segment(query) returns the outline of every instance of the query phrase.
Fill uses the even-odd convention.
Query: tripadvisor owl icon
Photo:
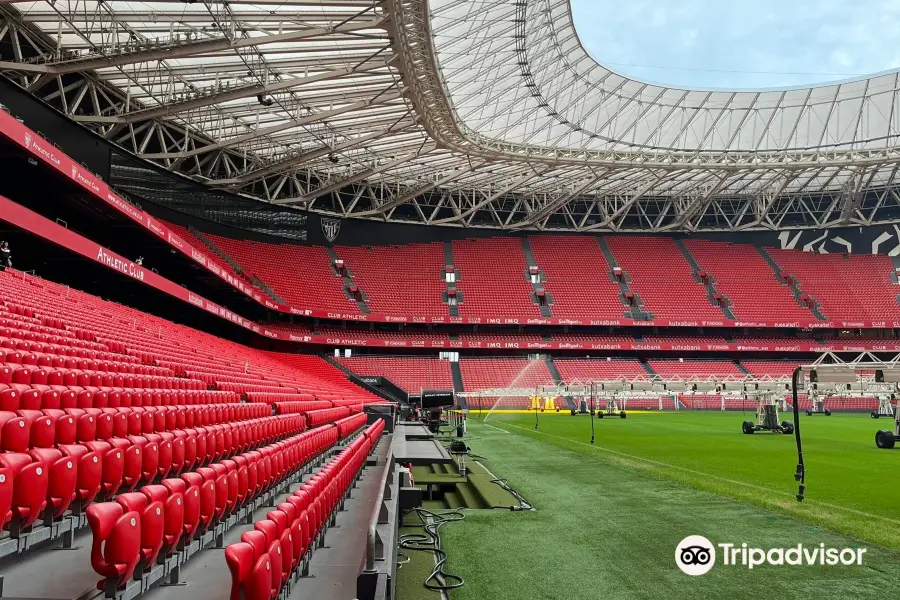
[[[685,573],[692,576],[704,575],[712,569],[716,561],[716,556],[714,544],[702,536],[692,535],[683,539],[676,548],[675,555],[676,565]]]

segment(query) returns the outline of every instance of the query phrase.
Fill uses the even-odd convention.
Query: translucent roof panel
[[[465,227],[615,231],[732,230],[886,222],[900,219],[900,195],[894,188],[900,170],[898,76],[895,72],[803,89],[727,90],[679,89],[636,80],[603,66],[581,46],[567,0],[235,0],[226,2],[43,0],[0,4],[0,72],[43,101],[122,148],[129,161],[135,156],[201,183],[215,197],[228,195],[326,215]]]
[[[896,72],[812,88],[727,91],[674,89],[630,79],[595,61],[582,46],[574,27],[568,0],[473,0],[463,3],[452,0],[430,0],[436,57],[450,102],[462,125],[474,134],[509,144],[529,145],[546,144],[573,150],[636,152],[766,153],[862,150],[896,146],[899,132],[895,108],[898,98],[898,77]]]

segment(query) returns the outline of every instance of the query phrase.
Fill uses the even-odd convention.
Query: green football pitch
[[[797,462],[794,436],[765,433],[741,434],[741,421],[754,419],[751,412],[680,412],[664,413],[632,413],[626,420],[605,418],[594,422],[595,444],[590,446],[590,418],[555,413],[538,419],[538,431],[534,431],[534,416],[492,414],[485,423],[517,434],[526,435],[575,452],[763,507],[780,511],[855,537],[900,550],[900,469],[900,451],[880,450],[874,444],[874,431],[890,426],[888,419],[874,420],[867,414],[801,415],[801,428],[807,475],[806,499],[801,504],[794,499],[798,487],[793,477]],[[782,412],[781,419],[792,419],[791,415]]]
[[[797,487],[792,475],[797,461],[793,437],[759,433],[750,436],[740,433],[741,422],[752,415],[735,412],[630,413],[627,419],[595,420],[595,445],[590,445],[590,418],[544,413],[535,432],[535,416],[494,414],[485,421],[471,416],[467,443],[496,476],[504,478],[538,509],[530,513],[498,510],[466,511],[465,521],[448,525],[440,531],[449,556],[448,571],[465,577],[467,584],[450,595],[458,599],[592,598],[757,598],[775,594],[780,598],[880,598],[893,595],[900,578],[900,497],[895,479],[900,473],[900,451],[877,450],[873,432],[888,424],[862,415],[818,415],[801,420],[808,476],[806,501],[799,503],[794,498]],[[817,546],[868,548],[863,566],[806,566],[716,567],[702,578],[685,575],[674,565],[675,546],[688,535],[703,535],[714,543],[744,543],[761,548]],[[399,580],[398,598],[426,597],[410,564]]]

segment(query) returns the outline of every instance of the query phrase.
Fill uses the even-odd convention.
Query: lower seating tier
[[[267,519],[255,522],[253,531],[244,532],[239,543],[228,546],[225,551],[225,558],[232,576],[231,600],[270,600],[283,592],[289,593],[293,584],[300,575],[306,574],[310,558],[315,549],[324,545],[324,535],[327,528],[335,523],[336,511],[340,509],[347,494],[363,468],[367,457],[375,447],[384,428],[384,422],[379,420],[324,466],[318,474],[303,484],[272,511],[267,514]],[[356,431],[365,424],[365,419],[355,419],[347,425]]]
[[[305,418],[300,415],[292,416],[273,416],[240,422],[197,427],[176,431],[89,441],[21,451],[7,451],[0,455],[0,517],[11,538],[18,538],[29,533],[37,521],[47,527],[64,517],[69,509],[78,517],[83,509],[98,498],[110,498],[118,494],[133,491],[143,485],[149,485],[172,474],[176,474],[223,459],[305,429]]]

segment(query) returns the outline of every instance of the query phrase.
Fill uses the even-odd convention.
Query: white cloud
[[[595,58],[617,71],[642,79],[679,86],[747,88],[800,85],[848,78],[900,67],[900,2],[893,0],[759,0],[755,2],[723,2],[719,0],[649,0],[624,3],[619,0],[571,0],[580,38]]]

